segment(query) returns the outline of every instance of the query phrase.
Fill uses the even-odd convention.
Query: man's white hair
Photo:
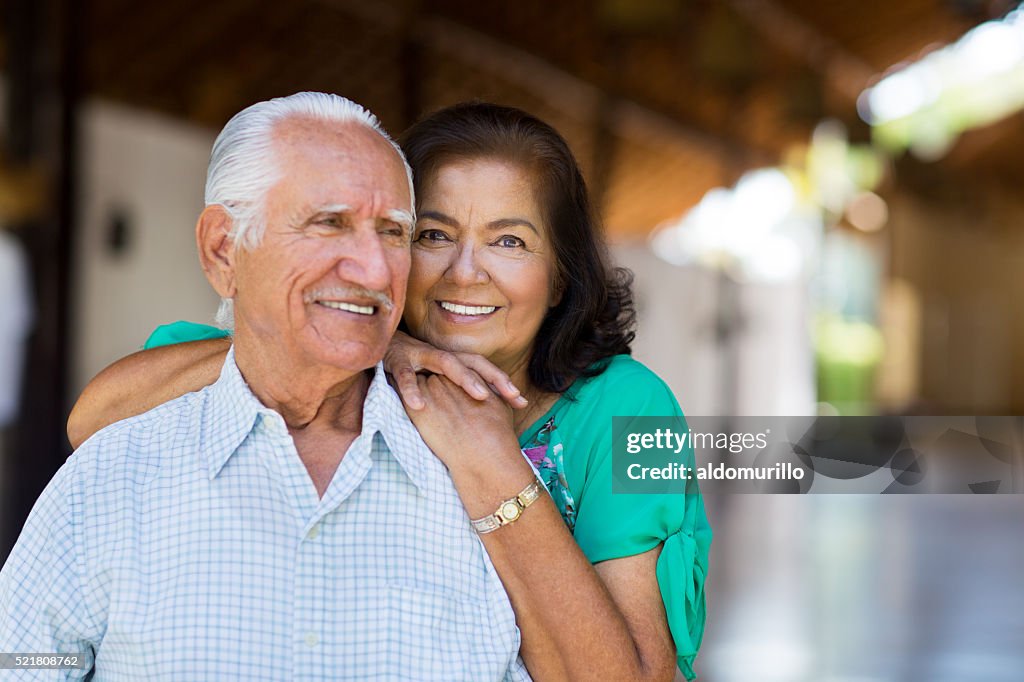
[[[265,229],[265,199],[270,188],[281,179],[282,173],[274,153],[273,134],[276,126],[286,119],[304,118],[336,123],[353,123],[366,126],[389,142],[399,155],[406,170],[411,201],[410,213],[414,215],[412,172],[401,150],[381,126],[375,115],[356,103],[339,95],[317,92],[302,92],[256,103],[234,115],[223,128],[213,145],[205,189],[205,206],[222,205],[232,218],[231,238],[236,248],[255,248],[261,242]],[[216,317],[217,325],[230,330],[234,326],[233,303],[231,299],[222,298]]]

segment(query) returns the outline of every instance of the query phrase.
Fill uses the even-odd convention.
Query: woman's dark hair
[[[422,196],[422,188],[443,165],[462,160],[490,158],[519,164],[534,176],[548,227],[556,262],[555,282],[562,294],[559,303],[549,310],[539,330],[528,369],[531,382],[543,391],[564,392],[577,377],[601,374],[611,356],[629,352],[634,335],[635,313],[631,292],[632,274],[626,269],[609,267],[605,247],[599,236],[582,174],[567,143],[552,127],[522,110],[488,103],[471,102],[454,105],[426,116],[406,131],[399,141],[413,172],[416,196]]]

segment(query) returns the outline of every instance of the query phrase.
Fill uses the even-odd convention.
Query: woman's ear
[[[200,215],[196,227],[196,238],[201,266],[208,280],[218,294],[223,298],[232,298],[236,293],[235,270],[235,245],[230,233],[234,221],[223,205],[214,204],[206,207]]]
[[[565,291],[565,286],[563,277],[558,273],[556,272],[553,278],[552,287],[552,293],[549,308],[555,308],[561,301]]]

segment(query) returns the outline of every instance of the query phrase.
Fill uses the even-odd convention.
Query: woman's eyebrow
[[[511,227],[524,226],[528,228],[539,235],[538,229],[528,220],[524,218],[502,218],[489,222],[486,226],[488,230],[496,230],[507,229]],[[421,220],[427,219],[439,222],[452,228],[456,228],[460,227],[459,222],[454,218],[438,211],[420,211],[418,217]]]
[[[488,229],[495,230],[505,229],[518,226],[525,226],[539,236],[539,231],[530,221],[524,218],[503,218],[492,221],[487,225]]]
[[[458,221],[448,215],[435,211],[420,211],[418,214],[418,220],[428,219],[441,223],[454,228],[459,226]]]

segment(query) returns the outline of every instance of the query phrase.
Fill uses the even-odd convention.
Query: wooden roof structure
[[[642,233],[690,208],[708,188],[732,182],[746,168],[776,162],[789,145],[806,141],[813,126],[826,115],[845,121],[855,138],[866,139],[867,127],[856,118],[856,95],[889,67],[956,39],[972,26],[1009,10],[1012,3],[986,0],[616,0],[520,0],[514,3],[459,0],[298,0],[271,3],[243,0],[140,2],[136,0],[88,0],[73,30],[81,33],[83,94],[151,109],[218,129],[232,113],[255,101],[304,89],[339,92],[369,107],[396,133],[424,112],[470,97],[523,106],[560,128],[575,149],[612,235]],[[1022,156],[1008,151],[1024,140],[1024,118],[1018,115],[992,132],[970,136],[949,165],[1024,177]]]

